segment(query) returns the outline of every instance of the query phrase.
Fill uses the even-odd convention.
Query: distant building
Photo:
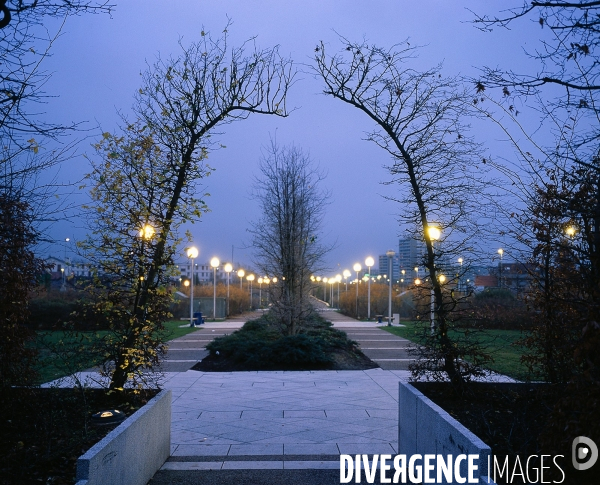
[[[382,276],[389,276],[389,268],[388,263],[389,259],[386,253],[379,256],[379,265],[378,274]],[[392,279],[398,282],[400,273],[399,260],[397,253],[396,255],[392,257]]]
[[[413,238],[405,238],[399,240],[397,257],[398,259],[399,268],[405,270],[408,274],[408,270],[414,270],[414,268],[422,265],[422,260],[425,253],[425,247],[424,243]]]
[[[214,270],[212,266],[208,263],[199,263],[201,264],[194,263],[195,268],[194,272],[195,280],[195,284],[211,283],[213,282]],[[176,267],[180,274],[176,279],[190,279],[192,274],[191,269],[191,262],[181,262],[176,265]],[[227,279],[227,274],[224,270],[224,263],[221,263],[216,271],[216,276],[217,282],[225,282]],[[234,278],[239,281],[236,270],[230,273],[230,281],[233,282]]]

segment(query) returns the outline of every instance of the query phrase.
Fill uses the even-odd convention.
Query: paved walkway
[[[407,380],[409,375],[403,352],[407,341],[377,328],[374,322],[359,322],[329,310],[323,315],[359,343],[368,356],[387,369],[372,369],[364,371],[250,372],[209,373],[186,370],[207,354],[203,347],[216,336],[231,332],[242,325],[243,321],[204,324],[198,331],[172,341],[163,369],[168,372],[164,387],[173,391],[172,413],[171,456],[152,480],[152,485],[172,483],[239,483],[241,478],[260,470],[249,483],[278,483],[297,479],[299,483],[339,483],[339,454],[395,454],[397,450],[398,381]]]

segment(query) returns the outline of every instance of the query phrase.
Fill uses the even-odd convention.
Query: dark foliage
[[[471,383],[459,393],[446,383],[412,383],[417,388],[490,446],[493,454],[500,462],[508,455],[512,463],[517,455],[524,464],[530,455],[563,455],[559,462],[567,477],[562,482],[562,474],[555,467],[545,470],[544,480],[550,483],[555,479],[557,483],[598,484],[600,471],[576,472],[571,465],[571,445],[574,438],[581,435],[592,438],[597,444],[600,440],[600,426],[597,418],[600,393],[598,389],[586,389],[586,399],[573,398],[573,389],[563,384],[553,384]],[[523,483],[517,479],[511,483]]]
[[[474,317],[477,324],[485,328],[496,329],[512,329],[519,330],[531,327],[531,316],[525,303],[517,298],[510,290],[502,289],[487,289],[474,295],[470,302]]]
[[[43,265],[33,254],[32,248],[38,239],[38,234],[32,226],[32,210],[28,204],[19,198],[0,194],[0,267],[0,346],[0,386],[1,390],[12,385],[25,385],[32,382],[35,376],[33,365],[37,353],[26,344],[34,335],[25,325],[28,313],[27,299],[36,285],[36,276],[41,272]]]
[[[119,409],[129,416],[155,395],[157,391],[145,391],[141,393],[125,392],[116,392],[108,393],[104,390],[80,389],[35,389],[13,388],[3,392],[0,402],[0,434],[3,438],[0,442],[0,484],[28,484],[51,483],[55,485],[74,484],[76,459],[115,427],[107,426],[97,427],[90,424],[91,414],[106,409]]]
[[[348,368],[371,368],[376,366],[357,349],[355,342],[348,339],[345,333],[332,328],[332,324],[315,316],[300,333],[293,335],[284,335],[270,322],[269,317],[265,316],[247,323],[239,330],[230,335],[218,338],[206,346],[211,355],[193,368],[197,370],[311,370],[334,369],[341,365]]]

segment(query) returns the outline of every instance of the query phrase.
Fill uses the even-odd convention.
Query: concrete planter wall
[[[163,390],[140,409],[122,423],[78,459],[76,477],[76,485],[145,485],[170,455],[171,401],[171,390]]]
[[[410,384],[400,382],[399,389],[398,453],[410,456],[416,454],[451,455],[455,457],[462,454],[479,454],[478,468],[480,484],[495,484],[492,480],[488,478],[488,458],[491,453],[490,447],[451,416]],[[461,476],[465,477],[467,472],[467,463],[463,461],[460,468]],[[441,483],[457,483],[445,481]]]

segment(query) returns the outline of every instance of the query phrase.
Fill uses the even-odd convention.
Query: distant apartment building
[[[195,280],[195,284],[211,283],[213,282],[214,270],[208,263],[195,264],[194,274]],[[188,262],[181,262],[176,265],[176,267],[180,274],[177,278],[186,279],[190,279],[192,274],[191,269],[191,264]],[[219,265],[216,271],[216,278],[217,282],[223,282],[227,280],[227,274],[224,270],[224,263]],[[232,283],[235,276],[237,282],[237,272],[231,272],[230,277]]]
[[[379,267],[378,274],[384,276],[389,275],[389,259],[386,253],[379,256]],[[400,273],[399,258],[397,254],[392,257],[392,279],[398,282]]]
[[[422,265],[422,259],[425,252],[425,247],[424,243],[413,238],[405,238],[399,240],[397,257],[400,270],[404,269],[408,274],[408,270],[414,270],[414,268]]]

